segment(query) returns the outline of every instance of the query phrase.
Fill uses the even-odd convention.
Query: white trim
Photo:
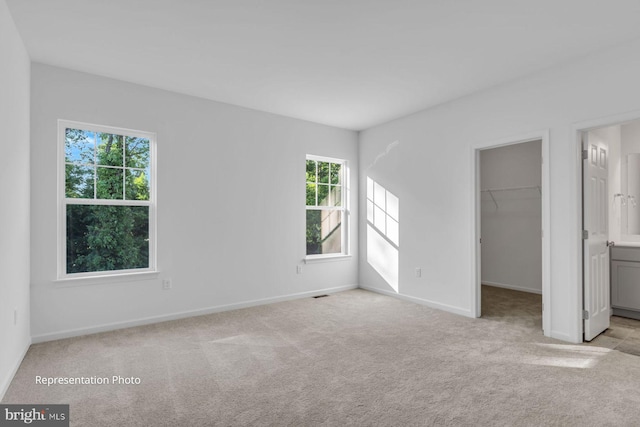
[[[139,138],[149,138],[152,134],[155,139],[155,133],[147,131],[125,128],[118,126],[101,125],[64,119],[58,119],[58,125],[64,123],[68,127],[102,133],[115,133],[112,131],[117,130],[121,132],[118,134],[126,133],[126,136],[131,136]]]
[[[351,188],[351,172],[350,163],[346,160],[344,160],[343,190],[343,203],[345,208],[343,212],[343,216],[344,228],[343,232],[344,244],[343,256],[351,256],[352,252],[351,239]]]
[[[320,161],[323,162],[339,163],[343,163],[346,161],[343,159],[317,155],[307,154],[306,156],[306,160]]]
[[[120,206],[151,206],[151,202],[143,200],[135,200],[113,199],[86,199],[75,198],[71,199],[66,199],[65,201],[66,205],[97,205]]]
[[[32,343],[38,343],[91,334],[168,321],[234,310],[304,298],[356,289],[358,285],[347,285],[335,287],[260,299],[198,309],[136,319],[126,321],[109,323],[90,327],[73,329],[38,335],[32,337]]]
[[[575,152],[574,161],[570,166],[574,168],[573,176],[575,180],[571,187],[576,192],[572,195],[575,202],[574,218],[576,218],[575,226],[570,230],[570,237],[574,244],[568,247],[574,252],[568,256],[573,268],[569,268],[569,300],[567,309],[569,313],[570,326],[572,325],[570,332],[567,334],[572,342],[583,342],[583,323],[582,312],[584,303],[583,300],[583,245],[582,236],[583,220],[582,195],[583,175],[582,166],[583,162],[582,155],[582,132],[574,125],[571,135],[573,135]],[[572,296],[576,298],[572,302]]]
[[[542,289],[543,317],[542,321],[543,331],[549,331],[547,336],[551,336],[552,324],[551,310],[552,312],[551,290],[551,201],[550,162],[550,131],[547,129],[542,132],[542,144],[541,148],[542,154],[541,189],[542,240]]]
[[[488,281],[484,280],[482,284],[484,285],[501,288],[513,290],[517,291],[530,293],[542,295],[542,290],[533,289],[520,286],[500,283]]]
[[[13,367],[9,372],[7,376],[0,383],[0,402],[2,400],[12,382],[14,377],[21,365],[32,343],[30,338],[25,347],[18,358]]]
[[[471,221],[471,276],[470,280],[471,286],[471,310],[474,317],[481,317],[481,251],[480,245],[481,231],[480,227],[481,205],[481,185],[479,176],[480,174],[480,149],[472,146],[471,155],[471,203],[472,210]]]
[[[306,205],[306,178],[304,187],[305,195],[305,217],[307,212],[315,210],[320,211],[336,211],[341,212],[341,252],[329,254],[307,254],[306,243],[306,218],[304,222],[305,226],[304,234],[305,238],[305,248],[304,252],[305,256],[305,263],[309,260],[316,260],[323,259],[332,260],[339,257],[348,257],[351,253],[350,238],[349,240],[350,230],[350,172],[348,160],[315,155],[305,154],[305,175],[306,173],[306,162],[310,160],[316,162],[315,186],[321,185],[334,186],[331,182],[331,176],[328,184],[318,183],[318,175],[317,162],[333,163],[341,165],[341,183],[334,185],[342,187],[341,196],[341,202],[339,206],[323,206],[317,205],[318,201],[318,195],[316,189],[316,205],[310,206]]]
[[[58,214],[57,227],[57,273],[55,282],[75,281],[72,286],[101,283],[109,276],[113,281],[118,276],[123,276],[123,281],[130,280],[132,274],[157,274],[157,134],[153,132],[142,131],[113,126],[99,125],[74,121],[58,119],[57,180],[57,210]],[[118,199],[67,199],[65,192],[65,130],[68,128],[80,129],[94,132],[111,133],[121,135],[143,138],[149,140],[149,180],[150,188],[149,201]],[[129,206],[149,206],[149,267],[142,269],[67,274],[66,269],[66,205],[106,205]],[[124,163],[121,169],[144,170],[137,168],[129,168]]]
[[[61,278],[54,281],[56,288],[62,288],[89,285],[107,284],[151,280],[156,279],[160,273],[159,271],[151,271],[121,270],[114,272],[106,272],[103,274],[98,275],[95,273],[81,273],[75,274],[71,277]]]
[[[500,139],[476,145],[471,147],[471,204],[472,208],[471,221],[471,290],[472,312],[474,317],[481,317],[481,250],[479,240],[481,236],[480,223],[481,210],[480,205],[480,151],[485,149],[494,148],[538,140],[542,140],[541,149],[542,158],[541,171],[541,192],[542,236],[541,240],[542,262],[542,283],[543,309],[542,323],[544,335],[551,336],[551,280],[550,267],[551,263],[550,228],[550,206],[549,129],[544,129],[524,134]]]
[[[569,282],[573,289],[569,293],[569,315],[573,325],[567,340],[572,342],[579,343],[583,342],[583,327],[582,312],[584,303],[583,298],[583,252],[582,229],[583,225],[582,198],[583,175],[582,168],[582,133],[594,129],[623,124],[640,118],[640,109],[629,112],[573,123],[571,127],[570,140],[573,139],[576,152],[573,163],[569,166],[574,168],[572,175],[575,181],[571,187],[575,207],[574,216],[577,225],[571,230],[571,241],[575,242],[570,247],[571,251],[569,255],[571,264]],[[573,296],[575,300],[571,301]]]
[[[563,341],[574,343],[582,343],[582,339],[577,340],[573,338],[574,337],[570,334],[565,333],[552,330],[549,337]]]
[[[319,206],[306,206],[306,210],[331,211],[344,211],[344,207],[340,206],[323,206],[317,205]],[[327,185],[325,184],[319,184],[322,185]]]
[[[360,285],[359,288],[369,291],[411,302],[447,312],[468,317],[475,317],[471,310],[465,309],[458,307],[440,303],[400,293],[375,288],[364,285]]]
[[[309,255],[303,260],[305,264],[309,264],[321,262],[339,261],[343,260],[347,260],[353,257],[349,254],[345,255],[346,254],[335,254],[333,255],[329,254],[327,255]]]

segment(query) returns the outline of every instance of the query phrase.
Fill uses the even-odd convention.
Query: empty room
[[[0,195],[0,425],[142,426],[479,425],[637,425],[640,389],[640,5],[637,1],[487,1],[113,0],[0,0]]]

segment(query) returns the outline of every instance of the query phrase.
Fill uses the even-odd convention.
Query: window
[[[155,271],[155,175],[154,166],[155,134],[59,120],[59,193],[60,197],[59,246],[59,278],[66,278],[151,271]]]
[[[347,237],[346,217],[348,213],[345,208],[346,204],[345,178],[346,164],[345,160],[332,159],[314,156],[307,156],[306,163],[306,251],[307,257],[317,257],[329,255],[344,255],[348,253],[346,235]]]

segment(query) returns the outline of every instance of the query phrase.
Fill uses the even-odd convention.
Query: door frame
[[[542,262],[542,299],[543,305],[542,322],[543,334],[551,337],[551,295],[550,272],[551,253],[550,246],[550,190],[549,145],[549,129],[542,130],[474,145],[471,151],[472,225],[471,253],[472,273],[471,300],[472,316],[481,317],[481,249],[480,245],[481,225],[480,151],[527,142],[541,140],[541,153],[542,157],[541,168],[541,211],[542,233],[541,240]]]
[[[575,334],[572,338],[572,342],[584,342],[584,322],[582,318],[582,313],[584,309],[584,265],[582,232],[583,228],[583,187],[584,183],[582,151],[583,149],[582,133],[600,128],[624,124],[624,123],[640,119],[640,110],[631,111],[631,112],[573,123],[571,134],[574,141],[574,149],[576,154],[575,173],[576,184],[574,188],[575,192],[575,222],[576,226],[573,231],[574,233],[575,266],[574,270],[575,274],[575,279],[570,282],[575,284],[575,292],[576,299],[571,311],[575,310],[574,319],[574,328]]]

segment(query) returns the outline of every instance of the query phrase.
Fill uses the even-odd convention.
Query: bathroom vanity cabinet
[[[640,247],[624,246],[616,246],[611,249],[611,303],[614,315],[640,319]]]

